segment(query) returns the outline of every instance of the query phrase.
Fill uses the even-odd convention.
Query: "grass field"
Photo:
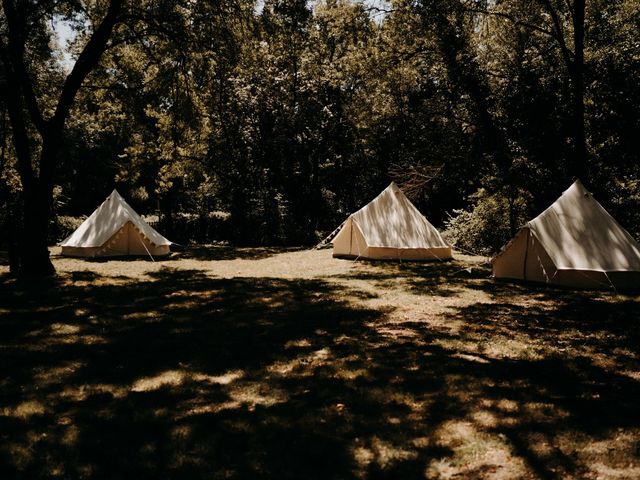
[[[582,292],[494,282],[484,258],[460,256],[448,263],[357,262],[333,259],[329,250],[236,249],[225,247],[199,248],[177,253],[167,260],[89,261],[53,257],[59,276],[50,282],[25,284],[8,278],[5,261],[0,268],[0,478],[180,479],[414,479],[636,479],[640,477],[640,296],[603,292]]]

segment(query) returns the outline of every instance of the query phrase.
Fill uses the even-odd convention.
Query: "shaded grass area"
[[[309,247],[236,247],[229,245],[171,245],[171,254],[167,255],[154,257],[153,261],[162,262],[186,259],[186,260],[207,261],[234,260],[240,259],[251,260],[258,260],[268,258],[279,254],[304,250]],[[114,260],[132,262],[151,261],[148,255],[130,256],[83,258],[78,258],[88,264],[97,263],[107,263]],[[9,255],[6,249],[0,248],[0,266],[9,266]],[[62,256],[57,250],[52,253],[52,258],[75,258]]]
[[[207,245],[189,245],[187,246],[173,246],[173,251],[172,258],[181,259],[192,259],[202,261],[233,260],[238,259],[256,260],[270,257],[278,254],[303,250],[309,247],[236,247],[228,245],[217,245],[213,246]]]
[[[9,253],[7,249],[0,247],[0,266],[9,266]]]
[[[406,262],[393,261],[379,262],[367,260],[358,260],[358,263],[366,268],[357,269],[346,274],[336,275],[336,277],[348,280],[363,280],[369,282],[377,288],[382,289],[390,289],[398,287],[399,280],[403,283],[403,288],[407,288],[414,293],[444,297],[454,296],[464,289],[473,288],[495,290],[494,282],[486,282],[491,276],[491,269],[489,261],[469,263],[463,260],[451,260],[445,261],[439,260],[420,262]]]
[[[141,279],[102,276],[90,271],[74,272],[51,283],[25,285],[0,277],[0,478],[316,478],[320,479],[381,478],[637,478],[640,474],[640,365],[638,361],[639,305],[636,298],[492,283],[486,266],[454,262],[423,264],[364,264],[351,274],[320,279],[213,278],[198,270],[160,269]],[[394,307],[373,308],[378,293],[398,290],[398,309],[436,299],[453,302],[436,321],[427,321],[418,312],[400,321],[392,316]]]

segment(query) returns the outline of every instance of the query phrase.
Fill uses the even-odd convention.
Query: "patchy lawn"
[[[330,251],[212,248],[189,249],[166,260],[94,261],[54,258],[60,276],[54,281],[25,285],[8,279],[6,265],[0,267],[0,478],[183,479],[379,479],[447,478],[468,479],[640,479],[640,296],[582,292],[494,282],[483,258],[462,256],[450,263],[356,262],[332,259]]]

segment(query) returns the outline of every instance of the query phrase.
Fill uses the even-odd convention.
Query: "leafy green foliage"
[[[66,202],[57,209],[61,215],[86,215],[116,186],[139,211],[160,214],[162,232],[186,242],[225,238],[243,244],[312,244],[379,192],[391,180],[419,183],[411,199],[437,226],[447,225],[453,240],[469,250],[496,251],[528,217],[538,214],[568,186],[575,173],[575,72],[569,68],[562,45],[573,52],[575,25],[568,2],[393,0],[384,5],[335,0],[310,3],[302,0],[269,0],[259,5],[252,1],[223,0],[218,2],[148,2],[132,7],[115,30],[112,43],[78,93],[59,158],[56,181]],[[639,193],[640,164],[636,138],[640,120],[638,33],[639,0],[587,2],[584,37],[584,93],[587,177],[582,180],[626,227],[637,234],[640,222],[632,206]],[[43,41],[52,36],[45,23],[31,66],[46,105],[46,85],[61,83],[55,48]],[[57,14],[77,30],[71,49],[78,52],[87,38],[83,21],[69,5]],[[223,227],[208,221],[214,211],[227,214]],[[397,172],[438,172],[424,180]],[[95,24],[103,13],[99,4],[88,19]],[[210,227],[186,227],[199,222]]]
[[[513,235],[509,227],[510,226],[509,211],[513,209],[505,196],[498,194],[489,194],[483,188],[471,196],[472,206],[469,210],[458,209],[453,211],[454,215],[445,221],[446,230],[442,233],[450,244],[464,252],[482,255],[489,255],[496,251],[500,246],[506,244]],[[515,207],[517,224],[522,225],[526,220],[524,199],[518,198]]]

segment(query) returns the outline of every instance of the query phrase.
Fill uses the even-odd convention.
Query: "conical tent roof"
[[[444,240],[438,231],[418,210],[395,184],[391,183],[386,189],[367,205],[348,217],[333,240],[333,256],[343,258],[398,259],[414,260],[451,259],[451,248]]]
[[[350,216],[357,223],[368,246],[373,247],[418,248],[449,247],[440,233],[419,211],[409,200],[393,181],[389,186],[367,205]]]
[[[146,223],[133,209],[115,189],[104,202],[68,237],[58,244],[63,247],[79,247],[83,248],[94,247],[99,247],[104,244],[128,222],[132,223],[149,241],[158,246],[167,246],[173,243],[167,239]]]
[[[527,224],[535,236],[542,245],[558,270],[585,270],[606,272],[625,271],[640,271],[640,244],[623,228],[615,220],[585,188],[577,179],[570,188],[563,193],[561,197],[537,217]]]
[[[592,196],[584,187],[580,181],[576,181],[560,198],[538,216],[527,223],[492,261],[495,278],[510,278],[580,288],[640,288],[640,244],[623,228],[613,218]]]

